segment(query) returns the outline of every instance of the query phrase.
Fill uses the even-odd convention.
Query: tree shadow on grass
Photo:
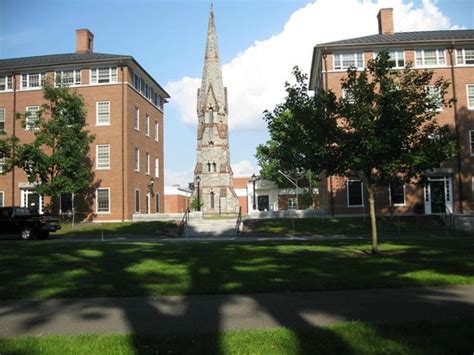
[[[66,310],[73,319],[90,321],[84,331],[93,333],[94,323],[109,320],[111,333],[124,331],[119,324],[121,319],[126,319],[125,330],[132,333],[130,345],[136,353],[149,353],[157,349],[194,353],[218,353],[223,349],[219,332],[229,329],[239,314],[247,312],[259,314],[270,319],[269,326],[285,326],[293,330],[302,354],[317,345],[308,334],[323,334],[326,342],[342,353],[357,352],[352,343],[335,331],[318,328],[331,320],[349,321],[354,319],[381,320],[394,321],[424,319],[432,315],[443,320],[461,315],[474,318],[473,305],[447,291],[429,289],[413,292],[403,290],[379,309],[374,308],[387,290],[372,291],[355,301],[358,294],[353,292],[335,291],[331,294],[297,293],[301,291],[348,288],[415,286],[421,283],[408,277],[412,273],[434,270],[439,274],[472,275],[472,247],[456,241],[448,245],[438,242],[437,250],[431,252],[422,241],[408,243],[398,249],[402,253],[372,257],[351,252],[359,251],[363,242],[337,241],[323,244],[336,249],[315,248],[315,242],[295,243],[268,242],[264,243],[215,243],[211,242],[168,244],[112,244],[102,243],[11,244],[0,259],[2,264],[0,294],[2,298],[28,298],[35,297],[58,298],[49,304],[41,301],[2,302],[0,317],[19,316],[18,333],[32,334],[41,329],[68,333],[66,329],[55,328]],[[240,300],[228,293],[273,292],[280,294],[250,294],[241,308],[233,309]],[[211,296],[183,296],[155,299],[151,297],[161,294],[215,295]],[[88,297],[117,296],[122,298],[93,300]],[[392,336],[381,328],[377,333],[386,338]],[[147,335],[159,336],[160,344],[149,339]],[[67,300],[75,297],[83,300]]]

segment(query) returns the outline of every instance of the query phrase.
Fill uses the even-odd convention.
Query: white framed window
[[[21,75],[21,89],[37,88],[41,88],[42,85],[45,78],[45,73],[25,73]]]
[[[466,87],[467,102],[467,106],[469,110],[474,110],[474,84],[467,84]]]
[[[110,213],[110,188],[100,188],[96,190],[96,200],[97,212],[98,214],[105,213]]]
[[[466,48],[462,49],[456,49],[456,64],[459,65],[474,65],[474,48]]]
[[[117,82],[117,68],[115,67],[100,67],[98,68],[91,68],[90,71],[90,83],[92,84],[115,83]]]
[[[137,148],[135,148],[135,171],[138,172],[140,171],[140,150]]]
[[[288,210],[292,210],[296,209],[296,198],[292,197],[290,198],[288,198]]]
[[[349,103],[353,104],[355,101],[353,94],[346,89],[343,88],[342,91],[342,98],[347,100]]]
[[[108,101],[97,101],[96,104],[96,125],[99,126],[103,126],[110,125],[110,102]]]
[[[147,151],[146,153],[145,166],[145,173],[146,175],[150,175],[150,155]]]
[[[136,189],[135,192],[135,213],[140,213],[140,190]]]
[[[148,137],[150,137],[150,117],[147,113],[145,120],[145,135]]]
[[[474,130],[470,130],[469,133],[470,149],[470,155],[473,156],[474,156]]]
[[[415,52],[415,62],[417,67],[430,66],[441,66],[446,65],[445,50],[443,49],[416,49]]]
[[[4,192],[2,191],[0,191],[0,207],[3,207],[4,205]]]
[[[0,91],[6,91],[13,90],[13,85],[12,76],[10,75],[8,76],[0,76]]]
[[[350,67],[354,67],[360,69],[364,69],[364,61],[362,52],[338,52],[333,54],[333,64],[334,70],[345,70]]]
[[[147,192],[145,198],[146,196],[145,207],[145,212],[146,214],[150,214],[151,212],[151,196],[150,192]]]
[[[434,85],[427,85],[426,87],[425,85],[425,90],[427,94],[427,95],[430,99],[435,101],[437,105],[437,107],[436,111],[442,111],[442,99],[439,87],[438,87]]]
[[[155,142],[159,142],[159,125],[158,121],[155,121],[155,127],[154,138]]]
[[[101,169],[110,169],[110,144],[98,144],[100,145],[96,145],[96,169],[100,170]]]
[[[5,159],[4,157],[0,157],[0,175],[3,175],[5,172]]]
[[[81,83],[81,70],[79,69],[71,69],[69,70],[61,70],[55,71],[54,84],[56,87],[60,84],[70,86],[80,85]]]
[[[28,106],[27,108],[26,106],[25,125],[25,130],[29,131],[34,130],[38,128],[39,114],[39,106]]]
[[[134,111],[134,129],[138,131],[139,131],[140,125],[140,111],[139,107],[135,106]]]
[[[347,183],[347,203],[348,207],[362,207],[364,206],[363,195],[363,183],[359,180],[348,180]]]
[[[394,183],[390,183],[389,188],[389,202],[391,206],[405,206],[406,204],[406,197],[405,199],[406,193],[405,184]]]
[[[404,68],[405,64],[405,51],[400,49],[401,50],[387,50],[387,51],[389,55],[389,62],[392,66],[392,67],[397,69]],[[379,51],[378,53],[374,53],[374,58],[378,55]]]
[[[6,109],[4,108],[0,108],[0,132],[5,130],[5,125]]]
[[[155,170],[155,174],[154,174],[156,178],[159,178],[160,174],[159,173],[159,160],[157,157],[155,160],[155,167],[154,165]]]

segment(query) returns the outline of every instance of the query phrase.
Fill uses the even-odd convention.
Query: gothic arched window
[[[209,172],[211,172],[211,163],[207,163],[208,171]]]
[[[217,170],[217,166],[215,162],[212,164],[212,168],[213,172],[216,172]]]
[[[216,193],[212,192],[210,194],[210,208],[213,209],[215,208],[215,194]]]

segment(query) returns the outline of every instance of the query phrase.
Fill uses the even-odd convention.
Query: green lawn
[[[270,219],[248,220],[244,222],[246,232],[292,235],[322,235],[326,236],[341,235],[370,235],[370,220],[368,216],[365,217],[314,218],[296,219]],[[380,236],[401,236],[405,237],[412,236],[460,236],[467,235],[467,233],[457,232],[447,229],[442,219],[437,216],[403,216],[399,217],[377,216],[377,227]]]
[[[235,331],[218,334],[200,335],[147,336],[133,335],[124,336],[118,335],[86,335],[74,337],[56,336],[0,339],[0,354],[162,354],[319,354],[447,354],[451,353],[471,354],[474,347],[474,322],[465,320],[456,322],[426,322],[377,325],[363,322],[356,322],[304,331],[295,331],[285,328],[279,328],[267,330],[257,330]]]
[[[463,284],[474,283],[474,238],[417,238],[411,239],[386,241],[381,244],[382,255],[369,255],[370,246],[367,240],[333,240],[297,242],[201,242],[179,243],[126,243],[92,242],[88,243],[54,242],[2,242],[0,257],[0,299],[48,298],[54,297],[135,296],[264,292],[279,291],[340,289]]]
[[[71,235],[87,236],[90,235],[99,236],[103,233],[106,235],[155,235],[172,234],[176,229],[176,222],[170,221],[157,221],[153,222],[131,222],[109,223],[83,223],[75,224],[74,227],[69,223],[61,225],[61,229],[52,235],[72,236]]]

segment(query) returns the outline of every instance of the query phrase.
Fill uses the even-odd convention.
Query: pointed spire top
[[[217,45],[217,39],[214,19],[213,6],[213,1],[211,1],[211,5],[209,19],[207,38],[206,48],[205,59],[217,59],[217,61],[219,57]]]
[[[211,5],[210,12],[213,13],[213,0],[211,0]]]

